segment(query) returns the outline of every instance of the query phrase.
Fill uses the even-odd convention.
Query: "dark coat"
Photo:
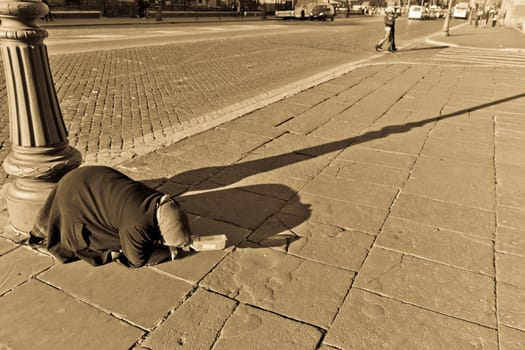
[[[396,17],[395,14],[390,13],[386,13],[384,17],[384,22],[386,27],[394,27],[395,25],[395,21]]]
[[[135,267],[144,265],[154,250],[159,249],[161,237],[156,218],[156,205],[163,194],[144,185],[109,167],[97,166],[84,166],[67,173],[58,183],[47,199],[37,218],[32,234],[47,238],[47,248],[56,258],[63,262],[82,259],[93,265],[100,265],[111,261],[111,251],[121,250],[129,265]]]

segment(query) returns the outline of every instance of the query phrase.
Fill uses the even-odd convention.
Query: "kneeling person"
[[[57,183],[37,217],[29,242],[33,246],[46,244],[48,251],[63,263],[81,259],[93,265],[102,265],[116,259],[125,265],[131,267],[139,267],[145,265],[153,265],[174,258],[178,249],[188,250],[191,243],[191,234],[187,217],[175,201],[165,194],[150,188],[140,182],[135,181],[114,169],[103,166],[84,166],[76,169],[68,173]]]

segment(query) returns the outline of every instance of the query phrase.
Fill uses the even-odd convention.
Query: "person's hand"
[[[159,246],[151,251],[150,255],[146,264],[148,266],[156,265],[167,261],[173,260],[171,256],[171,250],[169,247],[163,246]]]

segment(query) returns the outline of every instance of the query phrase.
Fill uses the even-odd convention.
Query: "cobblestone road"
[[[181,138],[186,130],[207,123],[223,114],[231,113],[231,106],[240,107],[250,99],[257,98],[263,99],[273,89],[282,89],[288,85],[355,59],[371,56],[375,53],[368,49],[370,27],[351,28],[358,41],[348,41],[349,26],[332,27],[328,36],[324,27],[305,37],[292,34],[274,35],[257,35],[250,39],[245,36],[226,40],[209,40],[140,48],[116,49],[55,56],[50,56],[50,63],[65,123],[69,131],[70,144],[81,152],[85,163],[115,164],[145,153]],[[0,83],[0,160],[4,159],[8,150],[8,111],[5,87],[3,79]],[[4,181],[5,173],[0,179]]]

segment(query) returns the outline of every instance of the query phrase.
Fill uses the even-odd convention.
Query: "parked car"
[[[469,14],[469,4],[465,2],[460,2],[455,5],[452,17],[455,18],[467,19]]]
[[[429,19],[438,19],[443,17],[443,11],[440,7],[435,5],[431,5],[429,8]]]
[[[318,5],[314,7],[311,11],[309,16],[310,20],[318,19],[319,20],[325,21],[329,18],[332,22],[333,21],[335,16],[335,10],[333,6],[329,4],[330,5]]]
[[[409,9],[408,15],[408,19],[416,19],[423,20],[428,18],[428,11],[425,7],[417,5],[411,5]]]

